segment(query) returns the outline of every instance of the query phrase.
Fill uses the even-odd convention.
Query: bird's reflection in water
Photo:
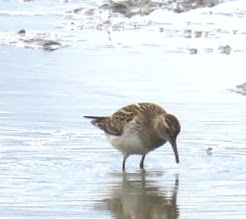
[[[180,176],[176,175],[172,186],[168,189],[164,189],[154,184],[158,184],[153,180],[148,180],[148,175],[144,172],[132,174],[128,173],[122,173],[122,184],[115,186],[111,186],[112,193],[110,198],[105,200],[107,204],[107,207],[111,212],[115,218],[122,218],[153,219],[158,219],[162,218],[167,219],[174,219],[179,217],[179,209],[177,205],[177,195],[179,184],[179,177]]]

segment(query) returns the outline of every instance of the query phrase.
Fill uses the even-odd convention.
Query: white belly
[[[126,133],[120,136],[108,135],[107,136],[107,137],[109,141],[113,146],[124,154],[126,155],[137,154],[143,155],[144,154],[148,153],[149,151],[148,146],[147,148],[138,136],[131,133]]]

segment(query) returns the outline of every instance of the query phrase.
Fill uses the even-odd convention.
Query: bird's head
[[[162,125],[161,132],[162,133],[160,133],[164,139],[166,139],[171,145],[173,149],[175,156],[176,162],[179,163],[179,157],[176,140],[179,133],[181,129],[181,128],[180,124],[178,120],[174,115],[168,114],[165,116],[163,116],[162,122],[161,127]]]

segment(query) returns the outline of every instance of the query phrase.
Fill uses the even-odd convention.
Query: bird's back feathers
[[[143,117],[145,118],[154,119],[152,118],[158,115],[165,114],[167,113],[160,107],[154,104],[148,103],[137,103],[139,104],[134,104],[126,106],[120,109],[111,116],[107,117],[108,116],[83,116],[86,118],[92,119],[92,124],[101,129],[107,134],[115,135],[118,136],[122,135],[125,125],[134,119],[134,117],[137,118]],[[145,121],[148,122],[150,121]]]

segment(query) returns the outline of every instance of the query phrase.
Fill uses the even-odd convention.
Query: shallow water
[[[245,141],[246,115],[245,111],[246,103],[245,96],[229,91],[232,87],[245,81],[244,48],[241,52],[234,51],[229,55],[217,53],[201,53],[190,55],[169,45],[177,52],[170,51],[159,45],[159,41],[144,44],[145,39],[135,44],[126,40],[121,45],[110,41],[104,31],[89,29],[72,32],[54,27],[60,19],[56,15],[44,14],[44,21],[39,30],[44,31],[56,31],[73,35],[68,41],[69,46],[61,48],[53,52],[48,52],[41,49],[27,49],[1,43],[0,50],[0,179],[0,217],[21,217],[98,218],[244,218],[246,214],[246,197],[245,182],[246,150]],[[157,103],[178,117],[181,123],[182,131],[178,138],[178,145],[181,161],[177,166],[169,143],[147,155],[145,162],[145,172],[140,171],[138,165],[140,160],[140,156],[132,156],[127,160],[126,173],[122,173],[121,168],[122,155],[108,144],[102,132],[91,125],[88,120],[84,119],[82,115],[109,115],[122,106],[139,101],[149,101]],[[39,29],[25,16],[11,15],[10,26],[1,24],[2,32],[22,29],[17,21],[22,20],[32,31]],[[151,31],[142,29],[112,33],[115,40],[140,36],[145,33],[152,35]],[[39,1],[24,2],[12,1],[11,4],[21,4],[22,7],[38,5]],[[230,43],[236,46],[236,39],[230,39]],[[56,1],[55,9],[61,4],[64,8],[63,3]],[[207,153],[207,148],[212,148],[212,154]],[[171,43],[172,35],[165,38]],[[243,33],[238,38],[243,38]],[[49,24],[44,23],[49,20]]]

